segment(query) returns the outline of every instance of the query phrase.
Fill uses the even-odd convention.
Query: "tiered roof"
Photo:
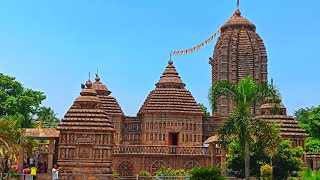
[[[86,82],[86,88],[82,90],[79,97],[75,100],[73,105],[68,111],[62,120],[57,128],[59,130],[93,130],[91,131],[101,130],[105,131],[108,130],[113,131],[113,127],[107,115],[104,110],[100,109],[101,103],[100,99],[97,95],[97,92],[92,88],[92,84],[90,80]]]
[[[172,60],[170,60],[165,70],[160,79],[156,85],[156,90],[151,91],[138,113],[139,116],[145,113],[166,113],[187,114],[196,114],[203,115],[203,112],[196,102],[191,93],[186,89],[185,90],[185,85],[182,81],[174,66]]]
[[[257,117],[260,118],[268,122],[272,122],[281,123],[280,129],[282,137],[290,139],[302,139],[306,138],[308,134],[307,135],[306,131],[299,126],[297,121],[295,120],[293,116],[287,116],[286,110],[285,106],[281,103],[273,103],[271,98],[267,98],[264,103],[264,104],[261,105],[261,116]]]
[[[104,84],[100,82],[100,78],[97,73],[96,76],[94,84],[93,82],[92,88],[97,92],[98,96],[101,100],[102,105],[101,108],[106,112],[108,116],[123,116],[124,114],[116,99],[112,96],[110,96],[111,92],[108,89]]]

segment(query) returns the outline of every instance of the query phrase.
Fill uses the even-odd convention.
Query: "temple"
[[[57,128],[60,132],[59,138],[58,157],[58,164],[64,168],[60,173],[60,179],[70,180],[71,179],[113,179],[113,175],[111,167],[112,165],[112,149],[114,145],[114,128],[104,109],[100,108],[101,104],[101,100],[97,94],[96,90],[92,89],[92,84],[89,79],[86,83],[86,87],[81,92],[79,97],[74,102],[71,108],[70,108]]]
[[[226,152],[215,145],[218,140],[216,133],[217,129],[232,110],[232,105],[227,98],[221,98],[218,107],[218,111],[207,118],[181,78],[171,59],[165,69],[155,87],[146,98],[136,116],[132,117],[125,115],[115,97],[111,96],[111,91],[102,83],[98,73],[94,82],[87,81],[86,85],[57,128],[60,132],[59,139],[55,141],[58,146],[56,150],[58,154],[57,163],[64,167],[61,173],[62,179],[74,179],[81,175],[98,179],[113,179],[111,167],[122,176],[134,176],[143,170],[153,172],[164,166],[176,169],[189,169],[200,166],[204,167],[214,165],[221,166],[226,159]],[[222,80],[228,80],[235,84],[242,78],[249,76],[253,77],[256,82],[260,83],[267,82],[268,77],[266,48],[261,38],[256,32],[256,26],[242,16],[238,8],[233,15],[221,28],[221,34],[216,43],[213,54],[209,59],[212,69],[212,83]],[[286,107],[282,104],[274,104],[268,97],[263,103],[255,106],[254,113],[256,117],[268,121],[281,123],[281,134],[284,139],[291,139],[294,146],[304,146],[304,141],[307,135],[305,131],[301,129],[293,117],[286,114]],[[274,111],[274,106],[278,106],[278,111]]]

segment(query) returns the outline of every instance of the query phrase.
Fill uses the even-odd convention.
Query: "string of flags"
[[[193,47],[188,49],[183,50],[171,51],[171,54],[174,55],[179,55],[188,54],[198,50],[205,45],[209,44],[213,39],[215,39],[216,36],[221,33],[221,29],[218,30],[218,31],[208,38],[208,39],[201,43],[196,46]]]

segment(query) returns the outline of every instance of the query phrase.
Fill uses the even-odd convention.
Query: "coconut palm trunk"
[[[244,156],[245,162],[245,179],[248,180],[249,180],[250,176],[250,150],[249,152],[250,146],[250,144],[247,140],[245,143],[245,152],[244,154],[245,158]]]

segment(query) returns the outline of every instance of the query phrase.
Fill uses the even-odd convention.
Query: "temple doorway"
[[[169,145],[172,146],[178,146],[178,137],[179,133],[169,133]]]

